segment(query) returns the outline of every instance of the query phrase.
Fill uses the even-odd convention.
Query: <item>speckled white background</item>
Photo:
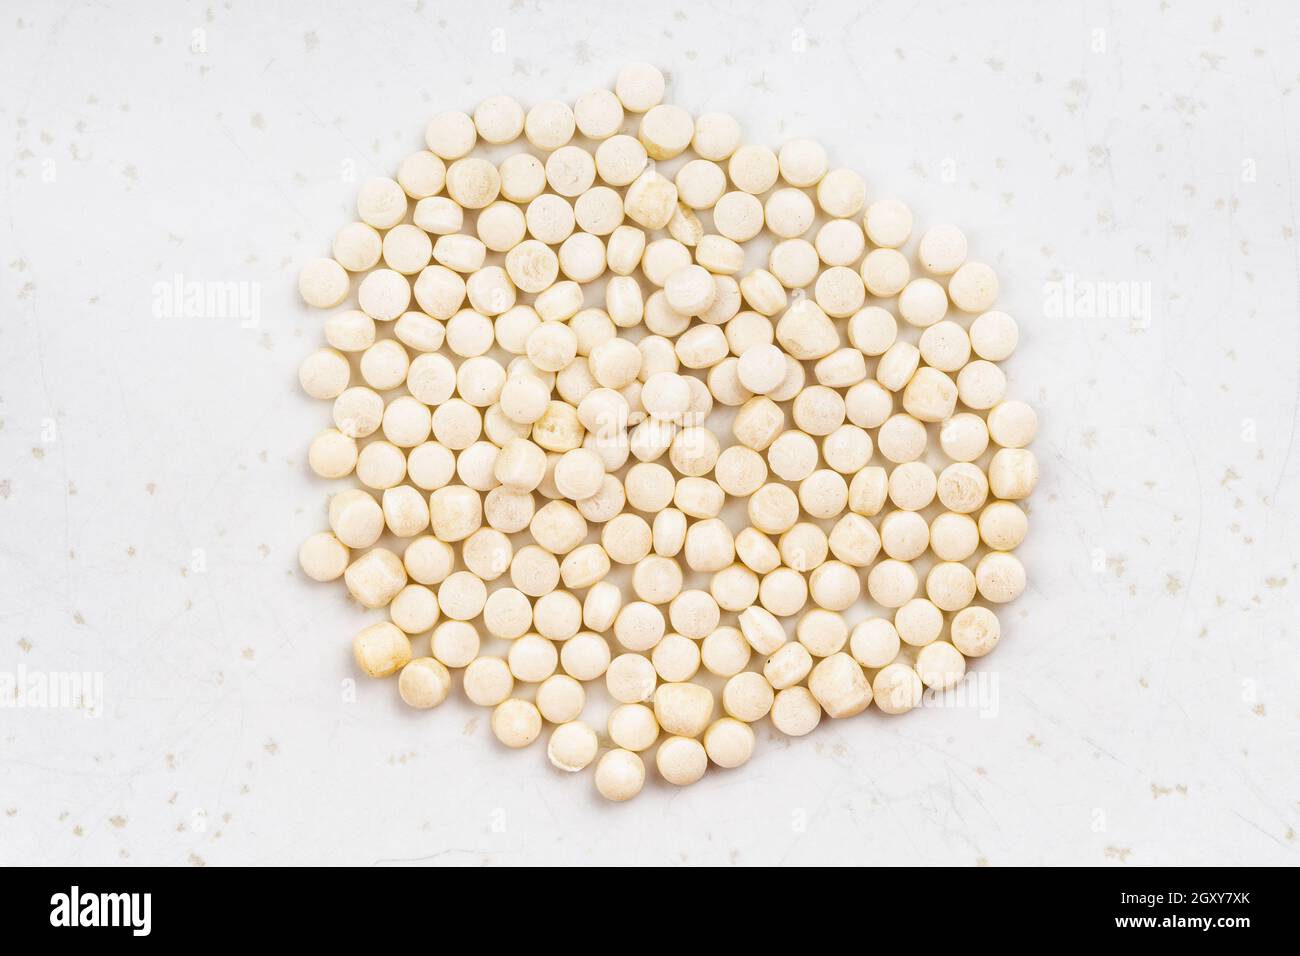
[[[1300,125],[1300,17],[1290,3],[1200,3],[930,3],[310,3],[25,3],[6,3],[0,64],[0,123],[6,136],[0,225],[0,671],[103,671],[104,713],[0,708],[0,863],[540,863],[1295,864],[1300,811],[1297,615],[1300,452],[1293,449],[1300,384],[1300,282],[1295,221]],[[823,724],[811,737],[786,742],[764,725],[754,761],[680,792],[654,784],[633,804],[611,807],[595,796],[589,775],[561,777],[539,748],[507,754],[464,701],[424,714],[402,709],[391,683],[361,682],[355,704],[340,700],[360,611],[335,587],[309,585],[295,566],[299,540],[322,526],[325,486],[305,469],[305,441],[326,418],[296,387],[297,361],[319,341],[319,319],[296,301],[296,262],[325,253],[356,192],[344,173],[387,175],[420,141],[426,115],[506,91],[528,103],[608,84],[627,59],[649,59],[670,73],[670,98],[692,110],[726,109],[760,142],[811,134],[867,177],[871,194],[909,199],[922,223],[956,221],[1003,277],[1004,303],[1022,324],[1022,350],[1007,364],[1013,392],[1039,407],[1042,475],[1023,552],[1032,586],[1004,618],[1005,641],[983,669],[998,676],[997,716],[949,708]],[[258,284],[262,314],[257,330],[231,320],[153,318],[153,285],[176,276]],[[1045,282],[1139,282],[1152,293],[1152,319],[1045,315]]]

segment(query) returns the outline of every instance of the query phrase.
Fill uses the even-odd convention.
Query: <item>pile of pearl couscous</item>
[[[333,424],[310,442],[309,467],[322,478],[353,483],[328,498],[328,529],[307,538],[298,559],[313,580],[342,580],[356,602],[387,615],[353,638],[356,666],[374,678],[395,677],[399,696],[413,708],[436,709],[452,693],[454,671],[468,700],[492,709],[491,730],[504,746],[523,749],[541,738],[554,767],[574,774],[594,764],[596,790],[612,801],[640,793],[649,761],[666,782],[682,786],[751,758],[759,720],[792,737],[869,709],[897,716],[964,679],[968,659],[988,655],[1002,634],[996,609],[1024,591],[1026,571],[1013,553],[1028,529],[1022,502],[1037,484],[1034,410],[1008,395],[1001,363],[1018,345],[1017,323],[995,307],[999,281],[990,265],[968,258],[967,236],[952,224],[915,229],[908,205],[874,195],[858,172],[830,166],[825,148],[810,139],[791,139],[777,150],[744,141],[738,121],[720,112],[693,116],[663,101],[665,78],[655,67],[636,63],[621,70],[614,88],[525,108],[506,95],[432,117],[422,149],[359,188],[356,220],[338,231],[330,256],[306,263],[298,279],[303,300],[326,313],[322,346],[298,370],[306,394],[332,404]]]

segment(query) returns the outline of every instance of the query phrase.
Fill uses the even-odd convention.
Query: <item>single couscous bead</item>
[[[340,351],[331,348],[319,349],[307,357],[299,367],[299,380],[303,389],[310,397],[323,400],[337,398],[348,386],[350,375],[350,367],[347,357]]]
[[[983,471],[971,463],[955,463],[946,467],[938,478],[937,493],[940,501],[950,511],[962,514],[967,514],[977,511],[984,503],[988,495],[989,483]]]
[[[829,551],[840,561],[852,567],[861,568],[869,566],[876,558],[880,550],[881,542],[878,532],[873,524],[863,516],[853,511],[842,516],[832,529],[828,537]]]
[[[653,697],[658,678],[652,662],[647,658],[637,653],[624,653],[612,659],[605,673],[606,686],[610,695],[615,700],[624,703],[641,703]]]
[[[608,668],[611,660],[611,652],[607,641],[598,634],[585,630],[564,642],[561,648],[560,657],[561,666],[565,672],[576,679],[583,682],[597,679],[604,675]]]
[[[1026,576],[1024,567],[1014,555],[1003,552],[990,552],[981,559],[975,570],[975,582],[981,596],[995,604],[1006,603],[1015,599],[1023,592],[1026,584]]]
[[[497,705],[492,714],[491,725],[493,733],[501,743],[513,749],[523,748],[532,743],[540,734],[542,727],[542,718],[536,706],[530,702],[518,699],[508,699]]]
[[[922,682],[926,687],[939,691],[950,689],[958,684],[965,675],[966,663],[961,653],[950,643],[943,641],[937,641],[922,648],[916,659],[916,670]]]
[[[942,610],[924,598],[914,598],[895,611],[894,626],[900,639],[911,646],[924,646],[936,640],[942,631],[944,622]]]
[[[326,341],[333,348],[341,352],[361,352],[373,345],[376,340],[377,327],[373,318],[359,310],[347,310],[330,316],[325,320],[324,329]]]
[[[1000,636],[1000,624],[995,614],[989,609],[978,606],[970,606],[955,614],[951,623],[951,642],[961,654],[967,657],[980,657],[989,653],[998,643]]]
[[[438,587],[438,604],[444,614],[451,619],[462,621],[470,621],[481,613],[486,601],[486,587],[482,580],[468,571],[459,571],[451,573]]]
[[[486,600],[483,611],[484,626],[489,634],[505,639],[513,640],[525,634],[533,622],[533,608],[526,595],[511,586],[494,590]]]
[[[544,681],[554,673],[558,663],[558,651],[552,642],[537,634],[526,634],[512,643],[507,654],[507,660],[513,677],[517,680],[529,683],[539,683]]]
[[[299,563],[305,573],[314,580],[322,582],[335,580],[342,576],[348,565],[350,558],[350,550],[331,532],[320,532],[307,538],[299,549]]]
[[[855,216],[861,211],[865,201],[866,191],[866,183],[858,173],[847,169],[837,169],[826,173],[816,187],[818,204],[827,215],[838,218],[846,218]],[[853,227],[858,228],[855,222]]]
[[[365,272],[374,266],[380,259],[382,252],[382,239],[379,232],[373,227],[363,222],[355,222],[344,226],[336,235],[331,249],[333,259],[347,270],[353,272]],[[435,161],[441,165],[441,161],[428,154]],[[437,187],[441,190],[441,179]]]
[[[651,660],[660,678],[669,682],[680,682],[690,680],[698,670],[700,663],[700,650],[695,642],[679,634],[667,634],[651,652]]]
[[[1018,341],[1018,327],[1013,318],[1004,312],[988,311],[977,317],[971,325],[970,330],[971,345],[977,355],[989,361],[1001,361],[1009,357],[1014,351]]]
[[[685,737],[699,737],[710,723],[714,706],[713,694],[706,688],[692,683],[664,683],[654,691],[654,711],[657,722],[667,732]]]
[[[981,410],[990,409],[1002,401],[1006,391],[1006,376],[997,365],[985,360],[977,360],[968,364],[958,373],[957,382],[958,393],[962,403],[972,409]]]
[[[812,657],[804,646],[798,643],[787,643],[777,650],[765,663],[763,669],[763,676],[772,687],[778,691],[795,685],[801,682],[811,670],[813,665]]]
[[[355,440],[336,429],[326,429],[316,436],[309,447],[308,456],[309,467],[320,477],[333,479],[342,478],[352,473],[360,459]],[[363,484],[371,484],[360,475]],[[374,443],[366,448],[373,447]]]
[[[893,624],[885,618],[873,618],[861,622],[853,628],[849,643],[850,651],[854,659],[866,669],[877,669],[886,666],[897,657],[901,645],[899,635]]]
[[[925,269],[935,275],[946,276],[956,272],[965,260],[967,253],[967,239],[960,229],[952,225],[939,225],[930,228],[922,236],[918,245],[917,257]]]
[[[481,646],[477,628],[463,621],[445,620],[435,628],[431,636],[431,650],[433,657],[449,668],[464,668],[477,658]]]
[[[920,511],[929,505],[935,497],[937,486],[937,479],[932,469],[923,462],[915,461],[898,465],[891,471],[889,481],[889,498],[899,508],[906,511]]]
[[[403,564],[393,553],[383,548],[374,548],[351,563],[343,575],[349,591],[364,607],[372,609],[384,608],[408,582]]]
[[[918,583],[916,572],[910,564],[892,559],[877,563],[869,572],[867,582],[868,592],[876,603],[886,608],[898,608],[911,599],[917,591]]]
[[[737,768],[747,762],[752,755],[755,747],[755,736],[751,727],[746,723],[731,717],[723,717],[711,724],[704,734],[703,744],[709,758],[716,765],[725,769]]]
[[[607,721],[607,731],[612,742],[618,746],[632,752],[641,752],[650,748],[659,737],[659,726],[651,709],[640,703],[628,703],[612,709]]]
[[[995,497],[1008,500],[1020,500],[1029,496],[1036,486],[1039,476],[1036,458],[1031,451],[1021,448],[1002,448],[994,454],[989,464],[988,477],[989,485]]]
[[[911,235],[913,219],[910,209],[901,201],[890,199],[874,201],[867,209],[864,219],[864,227],[868,237],[874,245],[884,248],[894,249],[905,244]]]
[[[930,546],[941,561],[963,561],[974,553],[981,540],[976,522],[967,514],[945,512],[934,519],[930,527]]]
[[[731,626],[724,626],[716,629],[701,642],[701,662],[710,673],[723,678],[729,678],[743,671],[750,661],[752,651],[739,629]]]
[[[318,308],[331,308],[342,302],[347,296],[349,289],[349,279],[347,273],[339,263],[330,258],[320,258],[308,262],[300,272],[298,287],[301,296],[308,305]]]
[[[745,565],[734,564],[715,573],[710,583],[710,592],[723,610],[739,612],[751,607],[758,596],[759,582],[757,575]]]
[[[463,678],[463,687],[468,698],[477,705],[494,707],[505,701],[513,691],[514,679],[505,660],[495,657],[478,657],[466,666]]]
[[[388,677],[405,667],[412,660],[410,640],[400,629],[390,622],[381,622],[363,629],[356,636],[353,643],[354,657],[359,667],[370,677]]]
[[[967,606],[975,596],[977,585],[976,577],[965,565],[955,562],[941,562],[932,567],[926,578],[926,593],[930,600],[941,610],[949,612],[957,611]]]
[[[787,641],[785,630],[780,621],[767,610],[756,606],[749,606],[739,614],[739,623],[742,633],[753,649],[762,655],[769,656]]]
[[[1031,407],[1022,401],[1001,401],[988,411],[987,422],[989,434],[993,441],[1004,448],[1022,448],[1032,442],[1037,430],[1037,416]]]
[[[932,279],[922,277],[911,280],[899,293],[898,308],[900,316],[911,325],[922,328],[933,325],[943,320],[947,314],[948,298],[944,287]]]
[[[872,698],[872,689],[860,665],[848,654],[836,653],[819,662],[809,676],[807,688],[825,713],[833,719],[850,717],[862,712],[869,706]]]
[[[665,781],[676,786],[684,786],[689,785],[701,779],[707,769],[708,759],[705,748],[698,740],[680,736],[673,736],[663,740],[656,753],[656,766]]]
[[[753,723],[768,715],[772,708],[775,696],[773,689],[761,673],[750,671],[742,671],[729,678],[724,686],[722,700],[724,709],[729,716],[746,723]]]
[[[859,271],[868,292],[879,298],[891,298],[898,295],[911,281],[911,267],[906,257],[895,249],[879,248],[867,254],[862,263]]]
[[[350,548],[368,548],[377,541],[384,529],[384,516],[381,508],[372,495],[362,489],[348,489],[332,497],[329,502],[328,517],[331,529],[343,544]]]
[[[402,668],[398,681],[399,694],[404,702],[417,709],[427,709],[435,707],[444,702],[449,694],[451,685],[451,677],[446,668],[439,662],[429,657],[413,659]]]
[[[882,712],[893,715],[905,713],[921,703],[923,692],[922,682],[916,672],[905,663],[891,663],[877,673],[872,682],[872,698]]]
[[[809,581],[809,589],[812,599],[819,607],[832,611],[843,611],[856,602],[861,592],[861,580],[856,570],[851,566],[839,561],[829,561],[822,564],[811,573]]]
[[[536,698],[536,706],[543,718],[552,723],[563,724],[576,719],[582,711],[585,701],[585,692],[581,683],[566,675],[555,674],[542,682],[537,689]]]
[[[923,554],[929,545],[929,530],[924,518],[916,512],[900,510],[891,512],[885,516],[880,525],[881,546],[888,557],[901,561],[911,561]]]
[[[598,141],[608,138],[619,130],[624,118],[624,108],[618,97],[610,90],[598,89],[581,96],[575,103],[573,110],[577,128],[586,138]]]
[[[788,736],[802,736],[811,732],[820,722],[822,712],[819,703],[807,688],[798,685],[781,690],[775,696],[771,709],[772,725],[780,732]]]
[[[390,619],[408,634],[419,634],[431,630],[439,617],[439,609],[435,595],[429,588],[419,584],[408,584],[394,598],[389,607]]]
[[[606,752],[598,761],[595,773],[595,781],[598,792],[607,799],[617,802],[625,801],[633,798],[642,790],[645,778],[645,770],[644,763],[638,755],[622,748]]]
[[[779,618],[792,616],[802,609],[808,598],[808,584],[802,575],[790,568],[778,568],[764,576],[760,584],[759,598],[761,605]]]
[[[980,537],[994,551],[1010,551],[1019,546],[1027,532],[1027,518],[1021,508],[1012,501],[994,501],[985,507],[981,513],[978,522]]]
[[[450,574],[454,564],[454,551],[450,545],[437,539],[430,534],[416,538],[406,546],[403,557],[404,565],[410,578],[420,584],[430,585],[438,584]]]
[[[598,750],[598,739],[591,727],[581,721],[574,720],[560,724],[553,730],[548,742],[547,751],[548,758],[553,766],[565,772],[576,773],[586,768],[594,760]]]

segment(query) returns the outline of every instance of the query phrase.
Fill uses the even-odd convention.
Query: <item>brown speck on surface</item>
[[[153,482],[150,482],[145,485],[145,488],[148,494],[153,495],[157,489],[157,485]]]
[[[1123,848],[1112,845],[1105,848],[1104,854],[1107,858],[1117,860],[1122,863],[1126,863],[1128,858],[1132,853],[1131,848]]]
[[[476,731],[479,723],[478,718],[471,718],[465,723],[463,730],[463,734],[467,736],[472,736]]]
[[[308,31],[303,37],[305,52],[310,53],[314,52],[319,47],[319,38],[315,31]]]
[[[1026,739],[1029,744],[1034,747],[1042,747],[1042,742],[1034,734],[1030,734]]]
[[[990,866],[989,860],[985,857],[982,856],[976,859],[976,867],[986,867]]]
[[[253,660],[255,656],[254,648],[248,647],[242,650],[242,658],[246,660]]]
[[[265,120],[261,113],[255,113],[250,116],[250,125],[257,130],[265,129]]]
[[[1264,703],[1256,704],[1252,711],[1252,712],[1258,716],[1262,717],[1266,716],[1266,709]]]
[[[1176,595],[1182,590],[1183,584],[1179,576],[1173,573],[1167,573],[1166,590],[1171,595]]]
[[[81,612],[76,610],[73,615],[73,619],[76,624],[80,625],[84,625],[86,622]]]
[[[133,557],[136,553],[136,549],[132,546],[128,546],[126,552],[129,557]]]
[[[1153,800],[1165,796],[1176,794],[1186,796],[1188,789],[1185,784],[1178,784],[1173,787],[1163,787],[1158,785],[1153,782],[1151,788]]]
[[[84,836],[84,830],[82,826],[78,824],[73,827],[72,832],[74,836],[80,837]]]
[[[195,853],[189,854],[188,862],[193,866],[198,867],[203,867],[207,865],[204,859]]]
[[[1265,583],[1268,588],[1273,589],[1281,588],[1286,586],[1289,578],[1285,577],[1270,576],[1265,579]]]
[[[31,454],[34,459],[40,460],[45,457],[45,449],[38,447],[33,447],[31,450]]]
[[[279,749],[279,745],[273,740],[266,742],[263,749],[266,753],[272,756],[278,755]]]
[[[165,765],[168,770],[175,770],[177,765],[176,764],[175,755],[171,753],[166,754],[164,759]],[[175,796],[173,793],[173,799]]]
[[[109,821],[112,826],[117,829],[122,829],[126,827],[127,823],[127,818],[120,815],[112,816]]]
[[[11,483],[9,479],[0,480],[0,499],[8,499],[12,492]]]
[[[19,639],[17,643],[18,647],[24,652],[26,653],[31,651],[33,646],[29,639],[24,637]]]

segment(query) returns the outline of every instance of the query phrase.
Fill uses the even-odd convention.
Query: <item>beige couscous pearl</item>
[[[961,412],[943,421],[939,434],[941,449],[950,459],[960,462],[971,462],[980,457],[988,447],[989,436],[985,420],[979,416],[968,412]]]
[[[879,669],[889,664],[897,657],[901,645],[899,636],[893,624],[885,618],[872,618],[859,623],[853,629],[849,643],[850,651],[854,659],[866,669]]]
[[[844,647],[848,639],[849,633],[841,615],[832,611],[817,608],[807,611],[800,620],[796,630],[797,640],[816,658],[826,657],[838,652]]]
[[[801,682],[811,670],[813,665],[812,657],[804,646],[798,643],[788,643],[777,650],[764,664],[763,675],[769,684],[777,691],[796,685]]]
[[[637,653],[625,653],[614,658],[605,672],[607,690],[612,698],[623,703],[640,703],[651,699],[654,695],[658,677],[652,662],[647,658]]]
[[[947,314],[948,298],[944,287],[932,279],[923,277],[910,280],[899,294],[898,307],[900,316],[911,325],[922,328],[933,325],[943,320]]]
[[[833,719],[853,716],[865,710],[872,701],[872,689],[859,663],[846,653],[836,653],[819,662],[808,677],[808,689],[824,712]]]
[[[775,696],[771,709],[771,717],[773,725],[778,731],[788,736],[803,736],[813,731],[820,722],[822,710],[820,705],[810,690],[800,685],[781,690]]]
[[[698,671],[700,663],[700,650],[695,642],[678,634],[667,634],[652,650],[651,659],[657,673],[664,681],[675,682],[688,681]]]
[[[611,652],[607,641],[598,634],[588,631],[584,631],[565,641],[561,648],[560,657],[561,666],[566,673],[580,681],[588,681],[597,679],[605,674],[611,661]]]
[[[707,768],[708,758],[704,746],[697,740],[680,736],[672,736],[663,741],[656,752],[656,766],[665,781],[676,786],[684,786],[692,784],[702,778]]]
[[[309,467],[320,477],[335,479],[344,477],[351,473],[361,460],[355,440],[336,429],[326,429],[314,438],[308,450]],[[360,472],[358,476],[364,484],[375,487]],[[406,465],[403,459],[403,473]]]
[[[950,275],[956,271],[966,259],[968,245],[965,235],[956,226],[944,224],[932,227],[923,234],[918,245],[917,257],[926,270],[937,275]]]
[[[938,638],[942,630],[944,622],[942,611],[928,600],[921,598],[914,598],[895,611],[894,626],[900,639],[911,646],[925,646]]]
[[[987,499],[989,484],[984,472],[971,463],[955,463],[946,467],[938,478],[937,493],[942,504],[952,512],[967,514],[977,511]]]
[[[846,418],[854,425],[866,429],[878,428],[893,414],[893,396],[890,392],[873,379],[853,385],[845,395]]]
[[[405,549],[403,559],[405,567],[410,578],[420,584],[431,585],[440,583],[451,571],[454,565],[454,551],[450,545],[437,539],[430,535],[415,538]]]
[[[739,623],[742,633],[753,649],[762,655],[769,656],[787,641],[785,630],[780,621],[767,610],[756,606],[749,606],[739,614]]]
[[[948,291],[951,301],[962,311],[970,313],[982,313],[991,308],[997,299],[999,284],[996,272],[987,264],[979,262],[967,262],[959,267],[949,280]]]
[[[477,658],[480,648],[480,641],[477,629],[463,621],[448,620],[441,623],[433,631],[431,638],[431,652],[433,657],[449,668],[464,668]]]
[[[632,752],[641,752],[650,748],[658,738],[660,730],[652,709],[641,703],[627,703],[614,708],[608,717],[607,730],[611,741],[618,746]]]
[[[346,355],[335,349],[320,349],[307,357],[299,367],[299,380],[303,389],[310,397],[318,399],[334,399],[347,388],[350,376],[350,368]]]
[[[1006,377],[998,366],[985,360],[976,360],[965,366],[957,376],[958,393],[962,403],[973,409],[980,410],[990,409],[1002,401],[1006,391]]]
[[[838,560],[852,567],[861,568],[869,566],[878,555],[881,545],[881,541],[878,531],[872,523],[860,514],[851,512],[841,517],[832,529],[828,537],[829,550]]]
[[[980,657],[989,653],[998,643],[1000,636],[1000,624],[995,614],[987,608],[976,606],[969,606],[953,616],[950,630],[952,643],[961,654],[967,657]]]
[[[899,295],[908,285],[911,279],[911,268],[908,259],[895,249],[879,248],[870,252],[863,260],[859,271],[866,289],[873,296],[886,299]]]
[[[581,714],[585,701],[585,692],[580,682],[566,675],[556,674],[546,679],[539,685],[536,695],[536,706],[543,718],[552,723],[563,724],[576,719]]]
[[[943,641],[937,641],[922,648],[916,659],[916,670],[922,682],[926,687],[939,691],[950,689],[958,684],[965,675],[966,663],[960,652],[950,643]]]
[[[714,705],[713,694],[706,688],[694,683],[664,683],[654,691],[654,709],[656,720],[663,729],[669,733],[686,737],[699,737],[711,721]]]
[[[385,607],[408,582],[403,564],[393,553],[383,548],[374,548],[351,563],[343,575],[349,591],[365,608],[376,609]]]
[[[529,683],[539,683],[544,681],[554,673],[558,663],[558,651],[552,642],[537,634],[526,634],[511,643],[507,656],[507,661],[513,677],[517,680]]]
[[[508,699],[497,705],[492,714],[491,725],[494,736],[506,746],[515,749],[526,747],[539,737],[542,727],[542,718],[536,706],[530,702],[518,699]]]
[[[617,802],[626,801],[636,796],[644,786],[645,774],[644,763],[638,755],[627,750],[616,749],[607,752],[598,761],[595,776],[597,790],[604,798]]]
[[[324,332],[327,343],[337,351],[349,353],[363,351],[373,345],[376,339],[377,327],[374,319],[361,310],[347,310],[332,315],[327,318],[324,325]]]
[[[849,485],[849,507],[855,513],[869,517],[878,514],[886,501],[888,484],[888,478],[885,469],[877,466],[868,466],[856,474]]]
[[[818,184],[816,192],[818,204],[827,215],[839,218],[855,217],[862,209],[866,195],[866,184],[862,177],[856,172],[846,169],[837,169],[827,172]],[[855,222],[853,227],[858,228]]]
[[[1021,448],[1002,448],[994,454],[989,465],[988,476],[989,486],[995,496],[1001,499],[1012,500],[1020,500],[1029,496],[1036,486],[1039,477],[1037,459],[1031,451]]]
[[[479,657],[467,665],[463,677],[463,687],[468,698],[477,705],[495,707],[510,697],[514,687],[514,678],[505,660],[495,657]]]
[[[755,734],[748,724],[731,717],[723,717],[711,724],[704,734],[703,744],[709,759],[716,765],[725,769],[732,769],[741,766],[749,760],[755,748]]]
[[[350,550],[331,532],[320,532],[309,537],[301,546],[299,552],[299,563],[305,573],[314,580],[322,582],[336,580],[344,574],[350,559]]]
[[[911,234],[913,221],[911,210],[901,201],[890,199],[874,201],[867,209],[864,219],[864,228],[871,242],[877,246],[890,249],[899,247],[906,243]]]
[[[548,758],[553,766],[566,772],[575,773],[584,769],[594,760],[598,750],[598,739],[591,727],[577,719],[561,724],[554,729],[548,742],[547,750]]]
[[[945,512],[934,519],[930,527],[930,546],[941,561],[963,561],[972,555],[979,546],[980,537],[976,521],[967,514]]]
[[[908,511],[919,511],[929,505],[935,497],[937,486],[937,480],[933,470],[923,462],[916,461],[899,464],[891,471],[889,481],[889,498],[898,508]]]
[[[900,561],[911,561],[923,554],[929,545],[929,530],[924,518],[918,512],[900,510],[892,511],[884,517],[880,525],[881,546],[888,557]]]
[[[922,682],[916,672],[905,663],[891,663],[879,671],[871,682],[872,698],[883,713],[894,715],[904,713],[921,704],[923,690]]]
[[[409,584],[395,596],[389,607],[389,611],[392,621],[408,634],[419,634],[430,630],[438,620],[439,609],[435,595],[429,588],[419,584]]]
[[[924,424],[907,414],[900,413],[892,416],[882,424],[877,434],[877,447],[883,456],[889,461],[899,464],[917,460],[924,452],[928,438]]]
[[[757,598],[759,589],[759,580],[754,572],[742,564],[734,564],[715,573],[710,583],[710,592],[723,610],[740,612],[750,607]]]
[[[1037,430],[1037,416],[1030,406],[1020,401],[1003,401],[988,411],[987,422],[989,434],[995,443],[1004,448],[1022,448],[1032,442]]]
[[[621,609],[614,621],[614,635],[619,643],[629,650],[650,650],[663,639],[664,631],[663,611],[648,601],[632,601]]]
[[[729,678],[724,686],[722,700],[724,709],[729,716],[746,723],[753,723],[768,715],[772,708],[775,697],[773,689],[761,673],[750,671],[742,671]]]
[[[753,652],[738,628],[727,626],[718,628],[704,638],[701,644],[701,663],[711,673],[720,677],[728,678],[740,673],[747,667]]]
[[[915,595],[918,585],[917,575],[911,565],[894,559],[888,559],[874,565],[868,575],[867,582],[868,591],[875,602],[883,607],[890,608],[899,608]]]
[[[975,570],[975,581],[980,595],[990,602],[999,604],[1011,601],[1018,597],[1024,590],[1026,583],[1025,569],[1019,560],[1014,555],[1003,552],[990,552],[981,559]]]
[[[1011,315],[998,311],[988,311],[977,317],[970,327],[970,337],[972,348],[981,358],[991,361],[1001,361],[1009,357],[1014,351],[1018,342],[1018,327]]]
[[[333,240],[332,251],[333,259],[346,270],[352,272],[363,272],[373,267],[380,259],[382,252],[382,238],[375,228],[364,222],[354,222],[342,227]],[[432,160],[441,165],[441,161],[429,154]],[[443,184],[438,179],[438,190]]]
[[[451,685],[451,676],[443,664],[432,658],[426,657],[412,660],[403,667],[399,675],[398,684],[399,693],[403,701],[410,706],[419,709],[427,709],[435,707],[444,702],[449,694]]]
[[[1019,546],[1027,532],[1027,518],[1021,508],[1012,501],[994,501],[984,508],[978,520],[979,536],[991,549],[999,551],[1010,551]]]
[[[347,489],[330,499],[328,516],[331,529],[341,542],[349,548],[368,548],[376,542],[384,529],[384,518],[382,510],[372,495],[361,489]]]
[[[623,105],[615,94],[609,90],[599,89],[585,94],[578,98],[573,108],[576,126],[581,133],[589,139],[600,141],[607,138],[617,132],[621,125],[624,117]]]
[[[386,677],[398,672],[411,661],[410,639],[397,627],[389,622],[381,622],[365,628],[356,635],[353,644],[354,657],[359,667],[370,677]]]
[[[976,577],[965,565],[955,562],[942,562],[933,566],[927,575],[926,582],[926,593],[932,603],[944,611],[953,612],[966,607],[974,597],[977,587]]]
[[[737,148],[729,158],[728,167],[728,174],[737,187],[747,193],[758,195],[765,193],[775,184],[779,174],[779,161],[777,155],[767,147],[747,144]]]
[[[779,568],[764,576],[760,584],[759,600],[764,607],[778,617],[788,617],[798,612],[806,603],[808,595],[808,584],[802,575],[789,568]]]
[[[809,589],[812,599],[819,607],[833,611],[843,611],[856,602],[861,592],[861,580],[856,570],[851,566],[839,561],[829,561],[822,564],[811,573],[809,580]]]

